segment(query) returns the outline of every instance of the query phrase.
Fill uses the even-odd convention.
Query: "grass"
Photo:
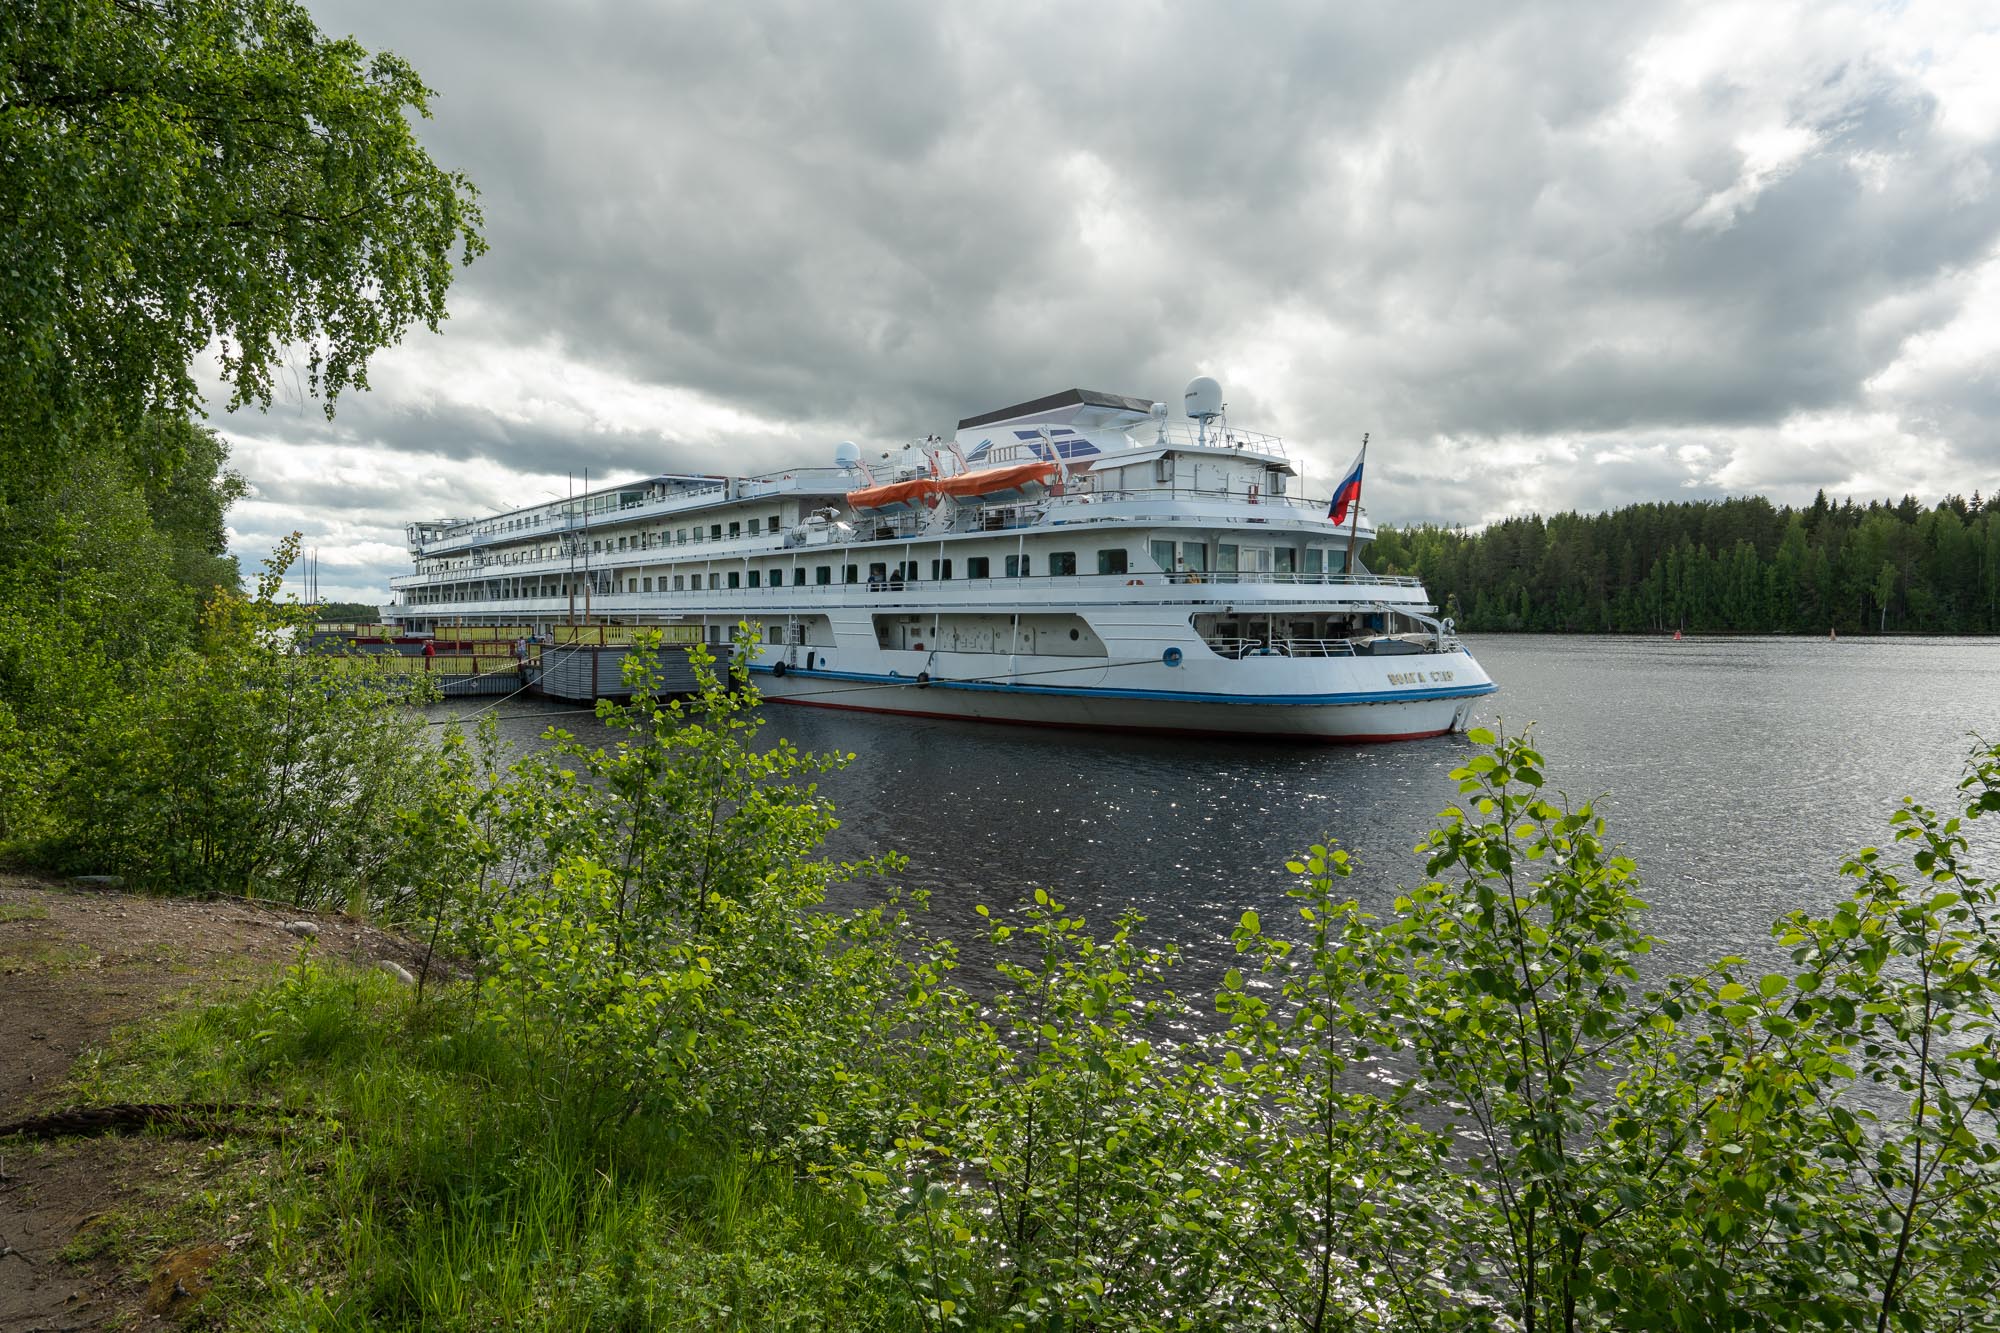
[[[49,911],[43,906],[31,904],[0,903],[0,924],[18,921],[48,919]]]
[[[378,973],[305,967],[244,999],[181,1014],[86,1068],[84,1095],[97,1100],[247,1100],[286,1108],[282,1134],[234,1136],[213,1150],[207,1186],[179,1204],[186,1221],[236,1250],[196,1317],[227,1326],[278,1329],[787,1329],[905,1327],[901,1294],[884,1275],[873,1236],[841,1202],[734,1144],[712,1125],[661,1118],[622,1119],[541,1068],[522,1043],[478,1018],[459,995],[415,1005],[406,988]]]
[[[27,940],[8,943],[0,948],[0,958],[18,971],[60,974],[98,962],[98,954],[82,944],[53,942],[44,940]]]

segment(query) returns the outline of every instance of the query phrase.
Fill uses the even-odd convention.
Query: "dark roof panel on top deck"
[[[1098,391],[1073,388],[1039,399],[989,412],[961,420],[957,429],[966,430],[1023,417],[1050,412],[1060,408],[1074,406],[1093,406],[1132,411],[1149,416],[1153,405],[1152,401]]]

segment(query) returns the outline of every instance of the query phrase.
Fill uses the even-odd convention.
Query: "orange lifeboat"
[[[989,503],[1033,498],[1047,491],[1060,473],[1057,464],[1038,461],[1013,466],[993,468],[955,475],[932,483],[939,493],[957,500]]]
[[[929,476],[912,480],[872,486],[847,493],[845,499],[854,511],[893,512],[911,511],[935,505],[941,484]]]

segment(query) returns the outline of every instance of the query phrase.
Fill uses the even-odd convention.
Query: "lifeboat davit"
[[[939,493],[957,500],[985,503],[1032,499],[1051,489],[1059,472],[1057,464],[1038,461],[1025,464],[987,469],[956,475],[933,482]]]
[[[912,480],[873,486],[846,493],[848,506],[857,512],[907,512],[936,505],[940,484],[935,478],[924,477]]]

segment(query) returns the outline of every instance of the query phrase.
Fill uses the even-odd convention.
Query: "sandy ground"
[[[418,949],[400,937],[349,919],[237,899],[161,899],[0,874],[0,1123],[72,1105],[62,1088],[75,1063],[118,1029],[268,978],[296,957],[301,939],[282,927],[310,920],[319,927],[313,953],[367,963],[386,958],[413,967]],[[0,1331],[175,1327],[174,1279],[201,1266],[201,1245],[148,1254],[145,1202],[199,1184],[203,1144],[182,1139],[106,1136],[35,1145],[16,1138],[0,1140]]]

